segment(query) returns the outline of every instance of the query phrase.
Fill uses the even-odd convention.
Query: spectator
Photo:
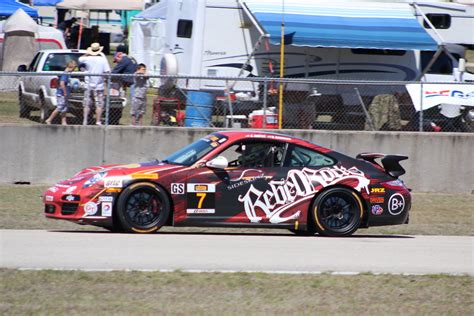
[[[45,122],[46,124],[50,125],[54,118],[60,113],[61,119],[61,125],[67,125],[66,115],[68,110],[68,99],[70,95],[71,91],[69,84],[69,75],[77,66],[76,61],[72,60],[67,63],[64,73],[59,77],[59,82],[58,87],[56,91],[57,105],[56,109],[52,112],[50,116]]]
[[[147,81],[149,77],[145,76],[146,72],[146,65],[142,63],[137,66],[135,74],[134,81],[134,95],[132,99],[131,111],[132,121],[132,125],[142,125],[143,117],[145,113],[146,109],[146,105],[147,97],[146,99]]]
[[[129,57],[123,52],[117,52],[114,56],[114,63],[117,63],[112,70],[112,74],[134,74],[137,68],[136,63],[134,59]],[[120,79],[121,87],[126,88],[133,85],[134,81],[132,76],[121,77]],[[133,94],[133,87],[131,93]]]
[[[57,29],[62,31],[65,42],[67,47],[71,47],[71,36],[72,28],[74,24],[77,20],[74,16],[73,18],[66,20],[63,21],[58,24]]]
[[[103,76],[85,76],[85,88],[83,104],[84,108],[84,112],[83,125],[87,125],[89,115],[92,102],[95,102],[96,114],[96,125],[102,125],[101,121],[104,105],[104,91],[106,87],[106,84]],[[85,66],[85,71],[91,74],[102,74],[110,72],[110,67],[105,57],[102,53],[103,47],[98,43],[92,43],[88,49],[86,55],[80,57],[79,62]]]

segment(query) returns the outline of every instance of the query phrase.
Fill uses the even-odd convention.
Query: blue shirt
[[[67,95],[69,96],[71,92],[71,89],[69,85],[69,75],[67,74],[63,74],[59,76],[58,85],[57,89],[56,90],[56,96],[64,96],[64,92],[62,88],[61,87],[61,82],[64,82],[66,87]]]

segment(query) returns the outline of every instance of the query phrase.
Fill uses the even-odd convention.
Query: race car
[[[164,226],[198,226],[284,228],[301,235],[349,236],[359,228],[374,226],[403,224],[408,222],[411,199],[410,191],[399,178],[405,172],[400,163],[406,156],[371,153],[359,154],[355,159],[343,154],[301,139],[281,134],[256,131],[224,131],[213,133],[185,147],[163,160],[132,164],[99,166],[84,169],[72,177],[49,188],[43,195],[45,217],[104,227],[112,231],[132,233],[152,233]]]

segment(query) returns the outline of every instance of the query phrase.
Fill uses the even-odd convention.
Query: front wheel
[[[20,105],[19,113],[19,117],[22,118],[30,118],[31,109],[27,104],[27,102],[20,88],[19,93],[19,107]]]
[[[332,188],[320,194],[313,203],[312,208],[315,227],[318,233],[325,236],[348,236],[353,234],[358,228],[361,222],[363,214],[363,205],[359,196],[354,192],[345,188]]]
[[[117,206],[116,215],[122,228],[125,232],[136,233],[151,233],[156,231],[166,223],[170,212],[170,203],[166,193],[156,184],[142,182],[133,184],[126,188],[119,197]]]

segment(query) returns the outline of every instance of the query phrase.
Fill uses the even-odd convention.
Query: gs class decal
[[[187,207],[186,214],[215,214],[215,196],[216,188],[215,184],[199,183],[191,183],[187,185]]]

